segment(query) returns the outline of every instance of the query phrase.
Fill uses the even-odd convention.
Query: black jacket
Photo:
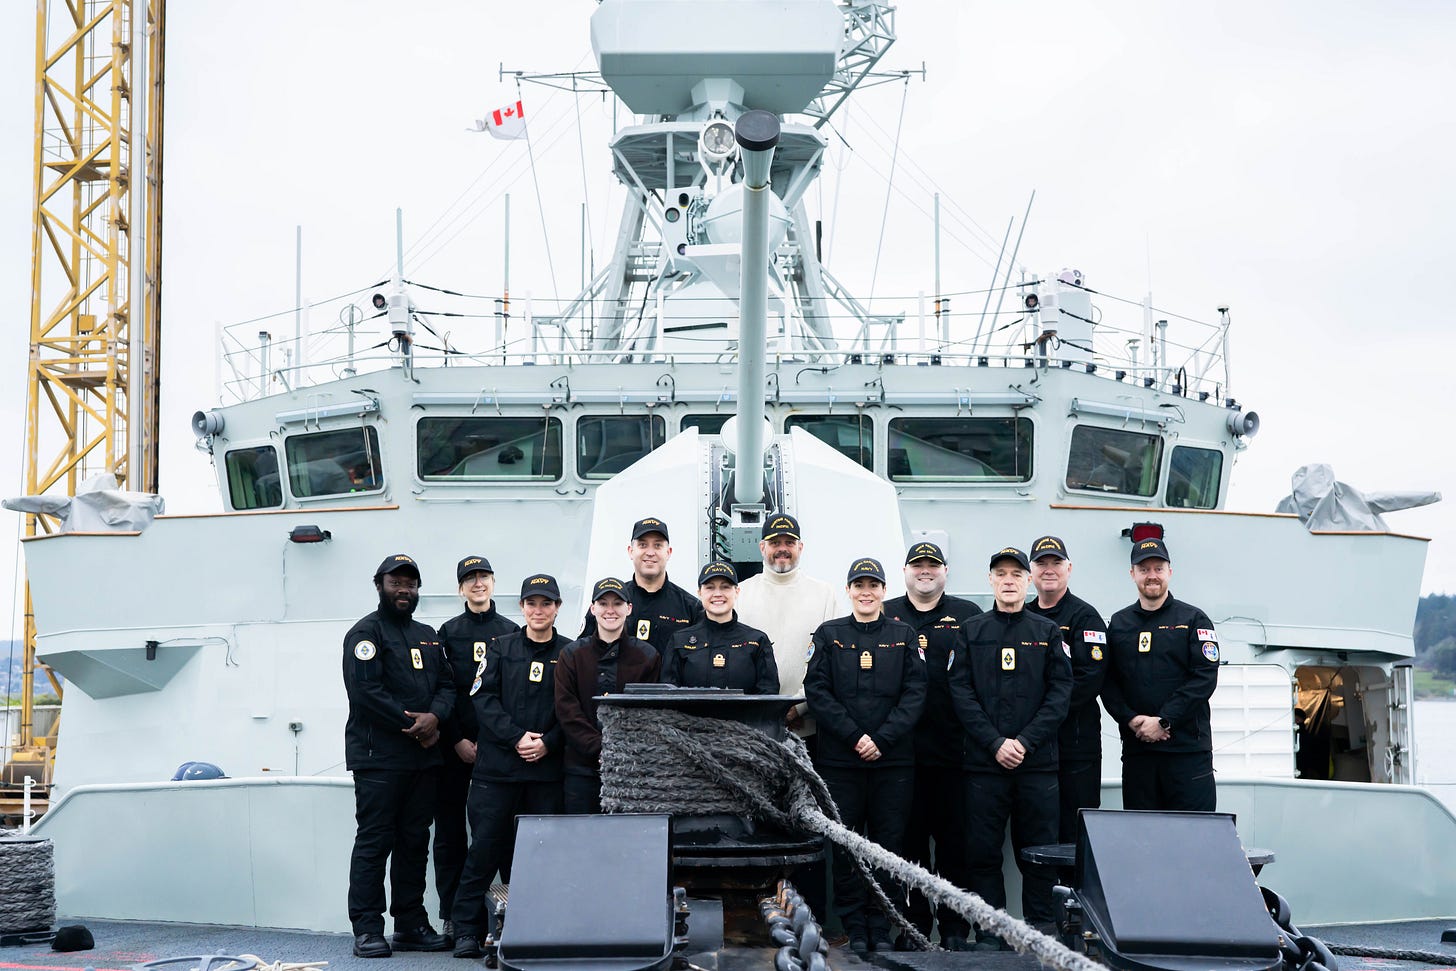
[[[1105,680],[1107,645],[1106,626],[1097,610],[1067,590],[1055,606],[1043,610],[1034,599],[1027,604],[1027,609],[1056,622],[1062,631],[1064,650],[1068,651],[1072,666],[1073,682],[1068,713],[1059,730],[1059,755],[1062,763],[1095,761],[1101,756],[1101,712],[1096,700]]]
[[[1072,686],[1072,669],[1062,646],[1060,629],[1052,621],[1024,610],[1012,613],[994,609],[962,624],[960,643],[950,664],[949,685],[954,707],[965,732],[964,767],[970,770],[1004,772],[994,756],[1006,738],[1015,738],[1026,748],[1026,757],[1015,772],[1056,771],[1058,764],[1057,730],[1066,714]]]
[[[1213,624],[1202,610],[1173,598],[1171,593],[1159,609],[1145,612],[1137,602],[1113,614],[1108,628],[1109,666],[1101,697],[1110,716],[1118,723],[1127,754],[1169,754],[1212,751],[1209,700],[1217,685],[1220,650]],[[1152,715],[1168,720],[1171,739],[1149,744],[1137,740],[1127,723],[1136,715]]]
[[[343,677],[349,708],[345,730],[346,767],[351,771],[377,769],[411,770],[440,765],[442,740],[427,749],[402,732],[414,722],[405,712],[432,712],[444,726],[455,705],[455,686],[435,632],[429,626],[412,621],[399,622],[385,617],[376,609],[349,629],[343,641]]]
[[[866,769],[914,765],[913,729],[923,709],[926,691],[926,672],[914,631],[906,624],[882,616],[866,624],[850,616],[822,623],[813,634],[804,685],[809,711],[818,721],[818,762],[832,766]],[[862,760],[853,749],[861,736],[868,734],[882,754],[873,762]]]
[[[566,646],[559,655],[554,690],[556,715],[565,735],[565,772],[574,775],[596,775],[600,770],[601,730],[597,715],[597,699],[601,694],[621,692],[627,684],[659,682],[661,656],[645,642],[625,635],[611,645],[604,644],[595,634],[577,640]],[[609,673],[609,679],[598,678],[601,673]]]
[[[473,778],[484,780],[507,781],[556,781],[562,777],[564,736],[555,714],[554,686],[558,655],[572,641],[552,630],[552,640],[543,644],[530,640],[522,630],[504,634],[493,641],[471,687],[470,694],[479,728]],[[514,748],[527,731],[541,733],[548,753],[540,761],[527,762],[518,755]]]
[[[661,679],[663,683],[689,687],[738,688],[749,694],[776,694],[779,687],[779,676],[771,642],[765,633],[739,622],[735,611],[729,623],[717,623],[704,617],[695,624],[675,633],[663,661]]]
[[[703,618],[703,607],[697,597],[667,579],[657,591],[649,592],[642,589],[633,577],[625,583],[626,600],[632,604],[632,611],[627,620],[626,631],[637,639],[651,644],[659,654],[665,656],[673,635]],[[597,628],[595,617],[588,611],[581,637],[595,635]]]
[[[963,731],[954,711],[947,680],[949,654],[957,643],[961,622],[982,613],[981,608],[972,602],[952,596],[943,596],[934,609],[924,612],[917,610],[905,595],[884,602],[883,609],[887,616],[905,623],[916,631],[919,645],[926,652],[927,692],[925,707],[913,733],[917,764],[960,768],[963,754]]]
[[[520,630],[516,624],[498,613],[494,599],[488,611],[478,613],[467,609],[441,626],[438,634],[452,671],[455,685],[455,709],[448,724],[442,727],[442,740],[449,748],[462,739],[477,740],[479,728],[470,696],[470,689],[480,663],[486,658],[490,642],[501,635]]]

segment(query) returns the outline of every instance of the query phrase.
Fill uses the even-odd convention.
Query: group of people
[[[1070,592],[1071,556],[1059,537],[1041,536],[1025,551],[1007,546],[989,556],[990,610],[945,593],[950,565],[937,543],[913,543],[904,560],[905,596],[886,600],[888,574],[879,560],[865,556],[849,564],[844,588],[850,613],[844,614],[833,586],[800,570],[804,540],[795,516],[766,516],[760,540],[763,572],[740,582],[732,563],[711,562],[699,573],[696,597],[667,578],[672,549],[666,523],[650,517],[633,524],[628,550],[633,576],[596,581],[581,636],[573,640],[556,632],[561,595],[554,577],[538,573],[521,582],[522,629],[496,611],[493,570],[482,555],[462,558],[456,571],[465,610],[436,631],[413,620],[420,582],[419,566],[404,553],[386,558],[374,575],[380,606],[351,628],[344,641],[344,680],[349,699],[345,759],[355,778],[357,834],[351,861],[349,907],[358,957],[387,957],[395,950],[453,950],[456,957],[480,957],[490,881],[510,879],[516,815],[601,812],[599,697],[638,682],[725,688],[802,698],[787,714],[788,728],[803,739],[846,825],[1003,908],[1002,849],[1008,828],[1023,876],[1023,915],[1044,929],[1056,921],[1051,869],[1020,858],[1023,847],[1075,840],[1078,810],[1100,806],[1101,702],[1121,732],[1124,809],[1215,810],[1209,701],[1217,682],[1219,637],[1204,612],[1170,596],[1171,555],[1160,538],[1133,543],[1130,572],[1138,598],[1104,624],[1099,611]],[[835,911],[856,953],[894,949],[888,917],[870,903],[852,860],[835,852]],[[942,945],[953,950],[1005,945],[912,892],[906,915],[927,937],[937,923]],[[423,901],[430,823],[443,934],[433,930]],[[813,910],[824,912],[825,869],[819,862],[794,875]],[[383,937],[387,865],[395,934]]]

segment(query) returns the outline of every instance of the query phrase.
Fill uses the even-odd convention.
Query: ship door
[[[1411,785],[1415,783],[1415,737],[1413,721],[1413,666],[1408,663],[1394,665],[1391,671],[1389,769],[1390,783]]]

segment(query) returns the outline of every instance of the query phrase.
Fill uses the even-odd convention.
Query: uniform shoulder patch
[[[949,671],[954,664],[956,655],[956,651],[952,648],[949,652],[946,670]]]
[[[356,658],[361,661],[368,661],[374,658],[377,653],[377,649],[374,643],[368,640],[361,640],[355,645],[353,653]]]
[[[809,642],[805,659],[806,663],[813,658],[815,651],[815,645],[812,636]]]
[[[1219,658],[1219,649],[1217,644],[1211,641],[1205,641],[1202,645],[1202,652],[1205,658],[1212,662],[1218,662]]]
[[[1103,650],[1101,646],[1093,645],[1090,650],[1090,654],[1093,661],[1103,661]]]
[[[1196,629],[1197,638],[1201,641],[1211,641],[1217,643],[1218,638],[1215,630],[1209,629]]]
[[[1083,630],[1082,636],[1085,643],[1090,644],[1101,644],[1105,645],[1107,642],[1106,632],[1094,630]]]

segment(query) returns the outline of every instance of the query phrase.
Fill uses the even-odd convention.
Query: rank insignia
[[[1101,646],[1097,645],[1093,645],[1090,650],[1091,658],[1095,661],[1099,661],[1103,660],[1103,652]]]
[[[1008,672],[1016,670],[1016,652],[1014,648],[1007,647],[1002,649],[1001,654],[1001,669]]]
[[[873,658],[872,653],[868,651],[863,651],[859,658],[859,665],[861,670],[871,670],[873,667]]]
[[[475,641],[473,647],[473,659],[478,663],[484,661],[487,653],[487,642],[483,641]]]
[[[541,683],[544,673],[544,666],[542,662],[538,661],[533,661],[530,665],[528,676],[529,680],[534,683]]]
[[[412,666],[417,670],[423,670],[423,658],[419,648],[411,648],[411,656]]]
[[[726,667],[726,656],[720,653],[714,655],[712,662],[714,668],[722,668]]]
[[[928,646],[928,637],[923,633],[918,636],[918,643],[923,657],[923,652]]]
[[[1148,653],[1151,649],[1151,632],[1145,631],[1139,633],[1138,647],[1137,649],[1139,653]]]
[[[354,656],[361,661],[368,661],[374,658],[377,652],[376,646],[371,641],[365,640],[361,640],[356,645],[354,649]]]
[[[636,629],[636,637],[640,640],[645,640],[650,637],[651,625],[651,621],[647,619],[642,619],[637,622]]]

